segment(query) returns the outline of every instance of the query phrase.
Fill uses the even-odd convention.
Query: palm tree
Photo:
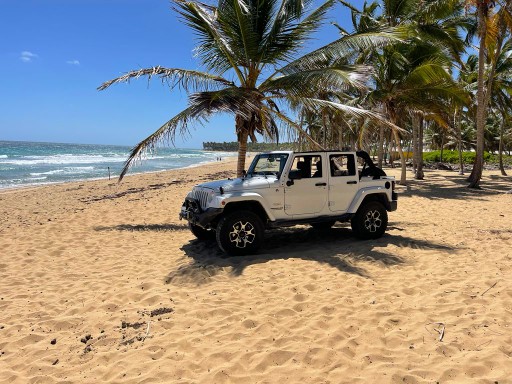
[[[509,0],[503,4],[498,4],[499,7],[497,11],[493,13],[495,7],[497,2],[492,0],[467,0],[468,5],[476,7],[476,17],[478,24],[478,36],[479,40],[478,61],[477,101],[476,118],[476,154],[475,161],[472,173],[468,179],[470,188],[479,188],[479,185],[483,171],[485,142],[485,128],[487,113],[487,108],[491,97],[497,61],[503,47],[503,38],[506,32],[512,30],[512,6]],[[489,64],[487,70],[485,64]]]
[[[462,101],[464,97],[463,92],[454,85],[449,72],[452,60],[458,60],[464,48],[462,39],[458,35],[459,17],[462,12],[459,2],[454,0],[437,0],[426,2],[419,0],[384,0],[382,14],[375,16],[375,2],[370,6],[365,5],[364,13],[360,12],[359,22],[357,26],[379,30],[390,28],[397,28],[408,33],[409,38],[405,41],[370,52],[362,52],[362,56],[368,59],[367,64],[373,65],[373,89],[366,97],[366,102],[383,111],[391,122],[403,128],[409,125],[410,115],[414,123],[414,149],[421,154],[422,148],[419,143],[420,134],[416,132],[423,126],[423,116],[427,113],[439,113],[448,100]],[[404,130],[392,129],[393,139],[400,155],[402,169],[400,183],[406,184],[406,161],[401,147]],[[382,160],[382,144],[379,143],[380,158],[379,164]],[[380,132],[381,142],[385,135],[381,127]],[[416,153],[415,164],[421,158]]]
[[[502,49],[499,55],[495,60],[496,61],[494,81],[494,87],[492,88],[491,103],[499,112],[501,116],[499,138],[499,146],[498,150],[499,154],[499,165],[502,176],[507,176],[503,163],[503,152],[505,129],[507,122],[510,121],[510,117],[512,110],[512,38],[509,33],[507,40],[504,34],[502,34],[496,43],[500,43],[500,40],[504,40]]]
[[[237,176],[241,176],[244,171],[248,138],[256,142],[256,133],[277,141],[281,129],[286,131],[295,130],[299,136],[318,148],[323,147],[307,133],[295,120],[293,114],[299,104],[313,112],[320,107],[378,119],[376,114],[336,103],[318,99],[316,95],[325,90],[341,93],[350,88],[364,88],[369,68],[335,64],[325,67],[324,62],[335,63],[338,56],[342,56],[354,46],[374,46],[388,41],[393,37],[381,36],[370,39],[366,36],[340,39],[307,55],[299,57],[305,41],[320,27],[326,13],[334,5],[334,0],[328,0],[315,10],[308,12],[313,0],[219,0],[216,7],[195,1],[173,0],[175,10],[196,35],[198,43],[196,52],[205,71],[158,67],[131,71],[122,76],[104,83],[97,89],[102,90],[116,83],[128,82],[132,79],[144,76],[149,78],[158,77],[170,84],[171,90],[177,87],[186,91],[188,95],[188,107],[173,117],[132,149],[119,179],[122,178],[134,161],[154,149],[157,144],[166,139],[173,143],[177,132],[185,134],[191,122],[205,124],[211,115],[217,113],[228,113],[234,116],[238,148]]]

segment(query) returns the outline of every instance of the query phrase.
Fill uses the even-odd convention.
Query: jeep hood
[[[244,178],[228,179],[222,180],[209,182],[197,185],[196,187],[210,189],[218,191],[221,186],[225,192],[234,192],[246,190],[250,190],[268,188],[270,187],[270,181],[274,181],[274,178],[270,179],[263,176],[256,176],[252,177]]]

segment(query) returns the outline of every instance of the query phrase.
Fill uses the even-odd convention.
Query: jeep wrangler
[[[375,166],[367,152],[323,151],[308,152],[275,151],[257,154],[242,178],[213,181],[198,185],[186,196],[179,217],[188,221],[191,232],[200,240],[215,239],[221,250],[230,255],[243,255],[255,253],[262,244],[265,229],[302,224],[308,224],[317,229],[328,229],[338,222],[350,222],[354,234],[360,239],[375,239],[381,237],[387,228],[388,218],[387,212],[397,210],[397,196],[394,177],[388,177],[383,170]],[[362,164],[362,168],[358,169],[358,159]]]

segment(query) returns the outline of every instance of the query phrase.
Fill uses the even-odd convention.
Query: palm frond
[[[287,132],[293,131],[297,132],[301,136],[307,139],[312,145],[318,149],[325,149],[318,142],[314,140],[312,136],[307,133],[300,125],[296,123],[294,119],[289,117],[284,113],[270,108],[264,107],[265,110],[269,115],[273,115],[275,119],[280,121],[283,126],[287,127]]]
[[[200,124],[207,122],[210,116],[215,113],[228,113],[242,117],[244,119],[251,119],[254,114],[260,113],[261,109],[261,102],[257,101],[263,96],[257,91],[234,87],[231,87],[217,91],[193,93],[189,97],[189,106],[164,124],[152,134],[135,146],[132,150],[121,173],[119,180],[121,180],[132,165],[135,162],[154,150],[157,144],[161,142],[167,142],[173,144],[177,133],[184,136],[188,133],[190,122],[196,122]]]
[[[179,0],[172,0],[176,4],[175,11],[184,18],[185,24],[195,31],[199,41],[199,45],[195,48],[197,53],[208,70],[214,70],[223,73],[229,69],[233,69],[242,83],[244,77],[238,68],[236,60],[235,53],[223,33],[219,25],[217,18],[217,9],[198,2]]]
[[[188,132],[188,125],[192,119],[196,122],[203,123],[207,121],[207,111],[197,110],[194,106],[190,106],[176,115],[164,124],[152,134],[140,142],[131,150],[120,174],[118,181],[120,182],[128,171],[135,163],[154,151],[158,144],[162,142],[169,142],[173,144],[175,139],[176,131],[178,131],[183,135]]]
[[[166,68],[159,66],[131,71],[122,76],[108,81],[96,88],[101,91],[117,83],[129,83],[131,79],[137,79],[144,76],[150,80],[154,77],[159,77],[163,82],[167,82],[172,89],[177,86],[187,91],[192,90],[206,90],[223,86],[230,86],[234,83],[222,77],[203,72],[174,68]]]
[[[321,26],[325,19],[325,14],[334,4],[334,0],[327,0],[315,10],[308,15],[300,22],[300,18],[306,12],[304,7],[299,14],[296,5],[296,0],[283,0],[281,8],[276,15],[272,26],[269,30],[262,42],[260,62],[264,63],[275,62],[283,60],[291,60],[307,39],[311,38],[312,34]],[[289,7],[291,3],[295,7]]]
[[[351,54],[355,51],[362,51],[370,49],[376,49],[394,43],[401,42],[403,37],[402,33],[398,30],[388,29],[389,30],[373,33],[365,33],[345,36],[335,41],[293,61],[279,70],[279,72],[286,74],[318,67],[318,63],[326,63],[335,62],[341,60],[347,55]]]
[[[319,93],[342,92],[352,89],[357,89],[361,90],[366,88],[366,83],[369,78],[371,72],[371,68],[367,66],[341,66],[337,67],[330,67],[317,69],[295,73],[268,79],[260,85],[259,89],[263,92],[282,91],[290,94],[296,97],[303,95],[310,95]]]

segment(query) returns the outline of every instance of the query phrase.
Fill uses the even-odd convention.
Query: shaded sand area
[[[389,232],[378,241],[357,241],[345,225],[320,234],[306,226],[268,232],[264,247],[257,256],[223,259],[215,244],[196,242],[178,214],[183,198],[194,183],[233,175],[236,163],[229,161],[196,168],[148,175],[128,176],[121,185],[105,180],[0,192],[0,383],[92,383],[97,382],[164,383],[510,383],[512,375],[512,199],[512,179],[485,172],[482,191],[471,191],[455,172],[426,171],[427,182],[411,181],[408,187],[399,187],[399,210],[390,214]]]

